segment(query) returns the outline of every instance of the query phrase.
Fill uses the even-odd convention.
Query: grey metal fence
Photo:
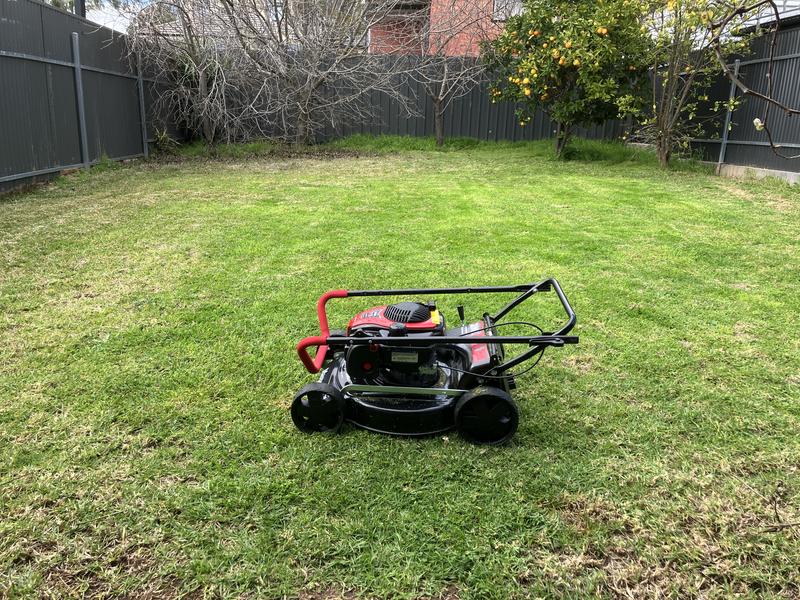
[[[475,87],[464,96],[454,100],[444,114],[444,129],[446,138],[463,137],[497,141],[518,141],[551,138],[555,132],[555,123],[539,110],[526,126],[520,124],[513,104],[506,102],[492,103],[488,89],[490,84],[486,83]],[[434,117],[432,100],[425,94],[422,84],[409,79],[402,83],[401,94],[414,99],[414,108],[417,116],[408,117],[395,100],[382,92],[372,92],[366,102],[374,109],[372,118],[364,121],[330,124],[320,138],[324,140],[355,134],[417,136],[434,136]],[[625,124],[618,120],[610,120],[603,124],[578,130],[576,135],[594,139],[619,139],[625,131]]]
[[[151,125],[146,117],[150,104],[150,88],[155,82],[143,79],[125,57],[124,36],[83,19],[34,0],[0,0],[0,190],[68,169],[96,163],[103,155],[116,159],[147,155]]]

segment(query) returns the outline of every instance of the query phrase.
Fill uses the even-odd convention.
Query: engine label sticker
[[[391,357],[391,361],[395,363],[405,363],[414,364],[418,363],[418,352],[392,352]]]

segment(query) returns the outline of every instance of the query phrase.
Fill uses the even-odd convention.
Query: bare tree
[[[171,79],[165,97],[188,122],[201,126],[203,136],[209,143],[221,135],[230,140],[258,136],[291,140],[302,144],[310,141],[327,124],[334,125],[348,120],[370,118],[373,106],[364,99],[376,90],[388,95],[410,112],[407,100],[400,92],[402,61],[368,52],[369,31],[398,10],[404,0],[155,0],[139,8],[132,33],[136,50],[145,57],[146,62]]]
[[[209,145],[220,138],[231,140],[236,137],[236,122],[230,102],[235,95],[233,90],[237,84],[250,86],[236,67],[238,53],[232,52],[229,42],[230,35],[225,25],[217,20],[211,0],[157,0],[144,5],[130,4],[125,9],[131,13],[131,24],[128,30],[131,54],[137,62],[143,63],[148,72],[157,77],[159,82],[155,90],[158,113],[170,115],[178,122],[199,133]]]
[[[407,46],[421,57],[411,76],[421,84],[433,107],[434,127],[437,146],[442,146],[444,142],[444,114],[453,101],[465,95],[486,80],[486,66],[480,57],[481,46],[493,38],[502,27],[493,20],[494,0],[439,0],[431,3],[429,12],[423,16],[419,26],[415,28],[415,39]]]

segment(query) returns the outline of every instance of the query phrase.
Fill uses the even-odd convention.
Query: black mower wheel
[[[460,397],[456,404],[455,411],[455,424],[460,435],[468,441],[476,444],[489,445],[500,445],[511,439],[516,431],[519,423],[519,413],[517,405],[511,396],[504,390],[489,386],[479,386]]]
[[[345,415],[345,400],[340,391],[330,385],[323,383],[312,383],[303,387],[295,396],[291,406],[291,417],[298,429],[306,433],[319,432],[335,433],[339,431],[344,421]]]

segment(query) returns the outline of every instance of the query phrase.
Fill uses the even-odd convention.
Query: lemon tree
[[[632,0],[599,0],[595,2],[579,2],[563,0],[525,0],[523,13],[508,19],[502,33],[484,49],[484,57],[496,75],[496,80],[490,91],[493,101],[516,101],[521,127],[529,123],[537,107],[542,109],[559,125],[556,140],[556,154],[561,155],[575,126],[598,123],[610,118],[639,113],[645,93],[652,41],[643,22],[641,4]]]

